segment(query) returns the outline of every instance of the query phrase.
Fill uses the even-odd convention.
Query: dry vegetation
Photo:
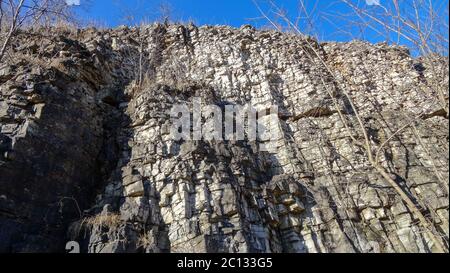
[[[95,229],[100,229],[105,228],[109,231],[114,231],[121,225],[122,221],[118,213],[111,213],[105,214],[101,213],[94,216],[86,217],[72,223],[69,228],[68,235],[73,239],[79,238],[81,232],[90,230]]]
[[[38,1],[12,0],[0,0],[0,33],[2,34],[0,42],[0,61],[2,61],[9,46],[19,30],[24,28],[37,26],[45,28],[62,24],[67,25],[72,20],[71,17],[70,8],[64,0],[42,0]]]
[[[144,248],[144,249],[148,247],[153,245],[154,243],[153,236],[152,238],[151,234],[145,233],[144,234],[140,234],[139,239],[138,237],[138,242],[137,246],[140,247]]]
[[[89,228],[100,227],[105,227],[111,229],[111,230],[119,226],[121,222],[120,215],[111,213],[112,214],[98,214],[98,215],[87,218],[84,221],[84,225]]]
[[[347,20],[350,26],[374,31],[387,42],[396,44],[406,41],[412,51],[421,57],[421,61],[430,68],[435,76],[428,83],[428,88],[422,91],[429,94],[430,100],[439,104],[444,112],[443,114],[448,120],[449,108],[447,91],[448,87],[448,66],[435,64],[448,54],[448,24],[445,18],[439,18],[437,9],[448,8],[448,0],[441,6],[434,6],[432,1],[417,0],[407,1],[392,0],[392,5],[378,9],[368,9],[349,0],[337,0],[350,8],[352,14],[327,15],[326,20],[341,19]],[[309,40],[305,38],[301,47],[310,54],[309,59],[317,65],[324,68],[325,73],[322,78],[323,86],[328,87],[327,78],[331,75],[348,101],[356,117],[355,121],[349,121],[341,110],[339,99],[332,90],[325,88],[352,143],[362,149],[371,165],[395,191],[419,221],[424,231],[433,242],[437,252],[448,252],[448,239],[438,231],[432,217],[424,215],[421,200],[415,202],[406,189],[398,184],[380,160],[381,156],[392,140],[407,130],[412,130],[418,144],[427,152],[427,147],[423,144],[416,128],[417,123],[423,122],[423,113],[409,119],[411,121],[397,127],[381,144],[377,145],[371,141],[365,120],[361,117],[359,107],[346,89],[351,80],[336,74],[335,69],[330,66]],[[27,6],[24,0],[14,1],[0,0],[0,63],[4,57],[18,30],[30,25],[38,25],[43,27],[58,26],[62,29],[72,27],[68,21],[71,14],[62,0],[33,1],[31,6]],[[267,12],[254,0],[255,5],[264,18],[275,28],[280,31],[290,31],[296,33],[301,37],[308,35],[315,35],[316,15],[305,7],[309,6],[303,1],[299,1],[299,15],[295,18],[290,17],[273,1],[269,1],[271,10]],[[154,56],[145,50],[148,46],[145,33],[139,33],[138,50],[129,52],[128,61],[134,63],[137,86],[141,88],[155,78],[153,67]],[[77,235],[83,228],[105,227],[113,229],[121,224],[119,214],[100,214],[79,221],[72,229]],[[174,58],[163,76],[164,80],[171,86],[184,85],[185,79],[176,78],[187,68]],[[448,184],[436,168],[437,163],[429,155],[436,175],[445,188]],[[151,244],[151,239],[146,233],[139,238],[139,245],[144,247]],[[151,41],[156,45],[161,41]],[[441,79],[446,79],[443,85]]]

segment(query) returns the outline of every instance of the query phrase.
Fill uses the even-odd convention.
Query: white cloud
[[[381,6],[380,0],[366,0],[366,4],[368,5],[372,5]]]
[[[381,8],[387,13],[388,13],[388,10],[381,4],[381,0],[366,0],[366,4],[372,6],[377,6]]]
[[[72,6],[72,5],[79,6],[80,4],[80,0],[65,0],[67,5]]]

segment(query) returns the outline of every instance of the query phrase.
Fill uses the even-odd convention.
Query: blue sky
[[[229,25],[238,27],[243,24],[247,24],[252,21],[248,19],[260,16],[253,3],[252,0],[168,0],[164,1],[156,0],[90,0],[86,1],[81,0],[81,5],[86,7],[86,10],[79,8],[81,17],[94,19],[109,26],[115,26],[129,22],[123,18],[125,13],[133,12],[137,17],[144,18],[155,19],[160,16],[159,7],[162,4],[170,7],[172,11],[171,17],[175,20],[180,21],[186,21],[193,20],[197,25],[212,24]],[[295,8],[295,1],[286,0],[288,1],[279,1],[291,9]]]
[[[261,14],[256,7],[252,0],[66,0],[74,2],[80,2],[80,6],[76,7],[77,13],[82,20],[93,21],[102,26],[113,27],[123,24],[133,24],[144,19],[151,21],[161,18],[160,8],[161,4],[170,7],[171,20],[184,22],[192,21],[197,25],[229,25],[238,27],[244,24],[249,24],[259,27],[268,26],[268,21],[261,18]],[[350,12],[350,7],[335,0],[306,0],[306,10],[313,15],[315,27],[314,32],[320,39],[325,40],[347,41],[352,37],[375,42],[384,41],[386,37],[380,37],[375,30],[368,28],[361,30],[360,26],[351,25],[342,15]],[[368,9],[375,14],[383,12],[384,8],[392,8],[393,0],[348,0],[357,5]],[[284,10],[293,21],[297,18],[299,7],[298,0],[272,0]],[[448,25],[448,0],[430,0],[438,11],[446,16]],[[266,0],[256,0],[264,11],[272,17],[276,17]],[[302,19],[300,25],[303,32],[308,29],[307,20]],[[405,7],[406,12],[412,0],[398,0]],[[395,40],[402,44],[409,43],[400,37],[390,37]],[[131,14],[134,18],[126,17]],[[445,35],[448,35],[448,26]],[[381,7],[376,4],[381,4]]]
[[[151,21],[161,17],[160,6],[163,5],[170,7],[172,20],[184,22],[192,21],[197,25],[227,25],[238,27],[244,24],[250,24],[260,28],[268,25],[268,21],[261,18],[261,14],[256,7],[253,0],[141,0],[66,0],[69,1],[80,1],[81,5],[77,10],[80,17],[86,20],[92,20],[101,25],[109,27],[114,27],[123,24],[131,25],[134,21],[127,18],[127,14],[133,14],[135,23],[145,19]],[[343,5],[332,4],[334,0],[310,0],[308,10],[317,12],[329,10],[340,11],[344,11]],[[291,18],[295,18],[298,12],[299,7],[296,0],[275,0],[276,4],[285,10]],[[339,35],[335,35],[335,28],[325,20],[321,20],[321,35],[329,39],[340,40]],[[270,8],[266,0],[257,0],[258,4],[271,15]]]

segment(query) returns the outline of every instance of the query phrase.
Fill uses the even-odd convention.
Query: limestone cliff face
[[[346,43],[318,43],[311,39],[269,31],[257,31],[252,28],[204,27],[156,24],[140,28],[121,28],[110,30],[89,29],[65,33],[22,33],[14,45],[14,57],[0,68],[0,252],[63,251],[67,241],[78,241],[85,252],[433,252],[435,246],[403,201],[370,164],[365,151],[351,140],[339,111],[357,138],[361,137],[354,112],[342,92],[346,89],[360,113],[374,147],[378,147],[400,128],[411,123],[391,139],[381,153],[381,163],[433,224],[433,232],[441,237],[445,246],[448,242],[448,180],[448,118],[431,85],[448,85],[448,73],[436,74],[436,67],[447,68],[448,58],[430,68],[419,60],[412,58],[404,48],[358,42]],[[185,103],[191,106],[195,97],[201,97],[203,104],[228,105],[248,104],[263,110],[274,104],[279,107],[277,125],[281,133],[269,152],[259,149],[260,141],[175,141],[170,136],[171,120],[169,111],[174,104]],[[144,83],[138,87],[139,71],[146,77]]]

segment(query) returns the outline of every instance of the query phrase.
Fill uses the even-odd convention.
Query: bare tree
[[[380,9],[369,9],[362,5],[357,4],[352,1],[346,0],[339,0],[343,3],[348,6],[351,12],[345,16],[354,24],[364,24],[365,27],[377,33],[381,39],[398,44],[405,44],[416,54],[422,57],[421,61],[425,63],[434,74],[439,76],[431,79],[429,88],[439,99],[438,103],[446,113],[447,119],[449,114],[448,96],[446,93],[448,86],[443,86],[441,82],[437,81],[440,75],[448,75],[448,66],[436,66],[435,63],[439,61],[440,56],[448,56],[449,51],[448,24],[448,0],[440,1],[419,0],[403,1],[393,0],[388,2],[384,5],[379,4]],[[444,11],[447,10],[447,15]]]
[[[3,25],[7,25],[7,31],[4,36],[0,51],[0,61],[2,61],[6,51],[14,36],[20,28],[27,24],[32,26],[36,24],[40,24],[44,23],[48,26],[54,21],[58,19],[69,19],[69,7],[64,0],[34,0],[30,1],[20,0],[0,0],[0,31],[3,32]]]
[[[307,57],[315,64],[323,68],[326,75],[321,75],[321,80],[323,85],[331,100],[348,135],[354,144],[364,150],[368,161],[378,173],[397,193],[412,213],[418,220],[424,231],[433,242],[438,252],[449,252],[442,240],[434,225],[422,212],[409,195],[391,176],[384,166],[380,162],[378,157],[383,148],[398,134],[406,128],[410,127],[413,123],[408,124],[403,126],[386,139],[387,140],[378,147],[378,151],[370,139],[369,133],[357,107],[349,93],[346,89],[346,82],[343,82],[342,77],[338,77],[333,69],[326,61],[315,46],[306,36],[304,32],[300,30],[299,26],[289,18],[283,10],[279,8],[274,1],[269,0],[272,11],[278,19],[281,18],[284,22],[284,26],[298,34],[304,43],[300,43],[300,47],[307,53]],[[335,93],[329,88],[326,80],[330,75],[336,83],[346,99],[349,103],[356,119],[356,125],[357,131],[355,132],[344,116]],[[256,0],[253,1],[261,15],[266,19],[278,30],[282,31],[280,24],[273,19],[263,10]],[[432,51],[432,47],[421,45],[420,48],[428,52]],[[351,4],[349,1],[342,0],[344,3]],[[362,142],[360,139],[357,135],[362,135]],[[352,80],[347,78],[343,80]],[[421,116],[420,114],[416,119]],[[388,27],[394,28],[388,25]]]
[[[10,11],[13,15],[11,19],[9,30],[5,37],[5,39],[2,46],[0,50],[0,60],[1,62],[5,53],[6,49],[10,42],[12,37],[21,24],[20,20],[20,16],[25,0],[20,0],[20,2],[16,5],[13,1],[9,1],[9,5]]]

